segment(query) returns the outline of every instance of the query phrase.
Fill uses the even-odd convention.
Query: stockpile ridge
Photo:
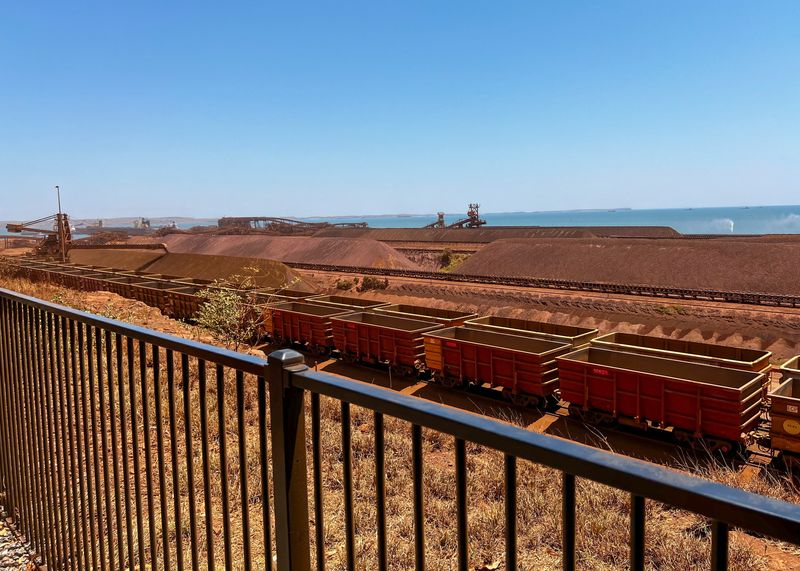
[[[195,235],[171,235],[158,239],[165,243],[170,252],[247,257],[278,260],[284,262],[342,265],[349,266],[404,269],[415,269],[416,267],[410,260],[389,246],[375,240],[338,238],[296,237],[283,237],[248,235],[199,236]]]

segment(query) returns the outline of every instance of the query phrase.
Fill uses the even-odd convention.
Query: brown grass
[[[183,528],[180,540],[187,563],[189,498],[184,426],[192,427],[193,459],[202,567],[205,559],[204,527],[208,518],[203,503],[198,374],[196,361],[189,362],[190,416],[186,424],[182,410],[183,387],[180,359],[176,359],[177,441],[178,466],[172,466],[167,384],[165,380],[166,353],[160,350],[162,389],[160,395],[164,437],[167,528],[162,530],[155,413],[152,354],[145,355],[147,396],[151,414],[147,428],[141,414],[141,379],[138,372],[139,354],[137,346],[131,356],[135,363],[135,395],[139,403],[135,422],[139,430],[140,459],[144,464],[144,446],[152,451],[154,521],[161,565],[163,535],[167,534],[173,568],[177,549],[172,491],[173,476],[178,477]],[[518,463],[519,569],[560,569],[560,473],[531,463]],[[467,444],[470,560],[471,569],[504,568],[504,512],[503,455],[478,445]],[[625,493],[581,479],[577,488],[578,563],[581,569],[627,568],[629,497]],[[218,399],[214,369],[208,369],[210,481],[215,559],[220,568],[223,564],[222,479],[228,477],[235,570],[242,568],[242,511],[235,381],[230,370],[225,377],[225,431],[228,447],[227,464],[220,462],[220,432],[217,420]],[[454,569],[456,560],[454,451],[452,438],[426,429],[423,433],[426,549],[427,569]],[[414,567],[410,426],[402,420],[386,418],[387,527],[389,556],[393,570]],[[651,569],[703,569],[709,566],[710,538],[704,519],[654,502],[647,502],[646,558]],[[357,567],[361,569],[376,569],[376,527],[373,413],[352,407],[352,439]],[[321,408],[325,551],[328,569],[344,569],[344,513],[340,403],[322,397]],[[65,304],[198,339],[204,336],[193,327],[156,317],[157,311],[113,296],[105,302],[91,296],[43,284],[0,278],[0,286]],[[260,488],[256,380],[246,377],[244,401],[249,492],[247,500],[255,568],[262,568],[267,553],[261,547],[262,492]],[[745,480],[738,472],[718,463],[687,463],[687,469],[701,476],[790,501],[798,501],[797,489],[783,477],[773,475]],[[772,560],[763,553],[777,545],[736,532],[731,539],[731,569],[770,569]],[[133,445],[127,375],[122,376],[129,449]],[[115,518],[105,515],[98,520],[115,529]],[[119,471],[126,464],[132,480],[132,462],[118,462]],[[146,469],[142,468],[142,491],[145,487]],[[144,527],[147,541],[149,520],[145,516]],[[113,385],[116,397],[118,388],[115,371]],[[129,357],[123,342],[123,363]],[[117,489],[110,478],[112,499]],[[104,465],[112,473],[114,461]],[[312,480],[309,448],[309,485]],[[313,499],[309,514],[313,520]]]

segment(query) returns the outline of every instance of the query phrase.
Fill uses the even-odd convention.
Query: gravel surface
[[[38,569],[34,562],[34,556],[30,549],[30,545],[22,541],[17,535],[15,529],[9,526],[7,519],[7,515],[4,510],[0,507],[0,571],[14,571],[23,570],[30,571]]]

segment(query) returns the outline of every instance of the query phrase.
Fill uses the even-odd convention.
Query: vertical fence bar
[[[20,426],[21,444],[20,452],[23,470],[22,474],[24,503],[21,510],[20,529],[28,540],[36,542],[36,536],[35,525],[36,517],[33,505],[35,500],[33,483],[35,466],[31,459],[32,455],[30,431],[28,392],[30,373],[28,365],[29,352],[26,341],[25,320],[25,305],[20,305],[16,314],[16,330],[18,340],[16,358],[19,365],[18,392],[17,397],[19,414],[16,418]]]
[[[84,569],[88,566],[84,559],[83,554],[80,530],[84,527],[85,522],[81,520],[80,511],[80,500],[78,484],[78,473],[80,466],[76,459],[77,449],[75,423],[77,416],[77,409],[73,406],[74,400],[72,394],[76,387],[77,372],[76,368],[75,341],[73,323],[72,319],[65,319],[63,331],[65,353],[68,352],[70,358],[65,358],[65,363],[69,370],[69,374],[64,380],[67,415],[69,452],[69,466],[71,474],[73,509],[75,524],[76,565],[78,569]]]
[[[178,463],[178,443],[176,421],[176,414],[174,366],[174,356],[172,350],[167,350],[166,355],[167,363],[167,382],[169,417],[170,443],[172,469],[174,516],[175,525],[176,567],[177,571],[184,571],[183,541],[181,518],[180,487]]]
[[[5,367],[5,380],[3,387],[6,403],[4,408],[6,427],[6,438],[7,446],[3,447],[7,454],[7,465],[6,500],[9,517],[15,517],[16,509],[17,472],[16,467],[15,435],[13,386],[14,380],[13,322],[13,302],[3,299],[4,312],[3,325],[3,336],[2,340],[6,356]]]
[[[387,546],[386,525],[385,450],[384,416],[380,413],[375,411],[374,416],[375,448],[375,473],[376,507],[377,549],[378,567],[379,571],[387,571],[388,567]]]
[[[67,413],[70,407],[66,400],[65,389],[68,382],[68,365],[66,340],[67,334],[64,317],[58,316],[56,320],[58,327],[56,336],[57,356],[59,364],[58,372],[59,376],[57,386],[58,390],[59,414],[61,425],[61,433],[60,437],[62,449],[63,464],[61,466],[61,472],[64,478],[62,482],[67,510],[67,523],[69,539],[67,546],[69,550],[69,567],[77,569],[75,554],[76,553],[75,536],[77,525],[77,518],[73,510],[72,493],[70,483],[71,477],[69,473],[71,452],[69,442],[69,429],[67,419]]]
[[[265,377],[258,377],[258,413],[259,435],[259,445],[261,488],[262,518],[265,565],[265,571],[272,571],[272,552],[270,526],[269,501],[269,482],[268,473],[269,461],[268,454],[267,403],[267,382]]]
[[[194,471],[194,457],[191,426],[191,411],[190,394],[191,386],[190,379],[189,358],[187,354],[181,354],[182,378],[182,390],[185,440],[187,477],[190,533],[190,546],[192,571],[199,571],[197,519],[196,507]]]
[[[467,505],[467,483],[466,460],[466,445],[463,439],[455,438],[455,465],[456,487],[456,506],[458,546],[458,567],[459,571],[467,571],[468,567],[468,528]]]
[[[562,479],[562,553],[563,559],[562,564],[564,571],[574,571],[576,562],[575,547],[575,476],[564,472]]]
[[[506,536],[505,540],[506,552],[506,568],[512,570],[517,568],[517,496],[516,492],[517,484],[517,476],[516,457],[505,454],[505,532]]]
[[[62,461],[58,414],[60,410],[57,402],[57,386],[60,382],[59,367],[57,363],[57,350],[55,342],[57,338],[55,330],[55,317],[48,313],[48,350],[50,365],[50,371],[47,404],[51,414],[51,429],[54,446],[56,463],[55,467],[51,467],[56,494],[57,530],[56,528],[58,558],[55,567],[63,567],[66,563],[68,556],[65,550],[67,541],[64,536],[66,527],[66,511],[63,485],[60,478]]]
[[[135,376],[134,375],[134,343],[132,338],[128,338],[127,342],[128,356],[128,373],[129,395],[131,414],[131,437],[133,461],[134,493],[134,498],[136,514],[136,519],[138,558],[138,568],[143,569],[145,565],[145,550],[142,496],[138,420],[139,409],[137,405]],[[144,403],[147,395],[143,395],[142,400],[144,410]],[[147,430],[145,423],[145,431]]]
[[[81,325],[71,320],[70,325],[70,344],[72,348],[71,356],[73,373],[72,378],[73,392],[73,403],[76,438],[75,447],[78,482],[78,494],[80,498],[80,515],[82,522],[81,528],[83,549],[83,562],[84,568],[90,568],[91,551],[88,544],[90,540],[88,514],[86,503],[87,488],[85,481],[85,474],[88,464],[81,461],[84,454],[81,430],[83,423],[80,417],[82,394],[79,393],[79,389],[82,385],[83,366],[78,354],[82,352],[81,340],[75,332]]]
[[[15,324],[17,340],[16,359],[18,363],[19,375],[17,399],[18,415],[16,419],[20,427],[21,442],[20,453],[22,472],[22,484],[23,499],[18,527],[27,539],[33,539],[32,528],[35,517],[32,512],[32,488],[31,484],[32,472],[32,464],[30,460],[29,441],[26,418],[27,414],[26,389],[28,372],[26,365],[26,355],[23,312],[25,307],[21,305],[15,316]]]
[[[224,368],[221,364],[216,366],[217,394],[218,428],[219,451],[220,457],[220,476],[223,522],[224,556],[226,569],[232,569],[232,553],[230,512],[227,451],[227,434],[225,404],[225,391]]]
[[[97,431],[98,426],[97,413],[97,408],[95,404],[96,395],[95,358],[99,368],[100,353],[94,353],[93,346],[96,337],[100,337],[100,331],[87,326],[87,353],[88,359],[89,401],[93,449],[93,462],[97,532],[100,568],[104,571],[107,569],[105,546],[106,530],[104,526],[102,495],[102,487],[100,463],[100,448]]]
[[[168,520],[167,493],[165,467],[161,391],[160,351],[158,346],[152,344],[153,379],[154,401],[154,410],[156,430],[159,489],[159,508],[161,519],[162,551],[163,566],[165,571],[171,571],[170,558]]]
[[[50,542],[51,543],[48,566],[54,566],[58,564],[60,554],[59,535],[58,492],[52,468],[55,452],[53,437],[53,413],[50,401],[50,377],[52,373],[52,363],[50,359],[49,328],[49,316],[42,313],[39,333],[43,373],[38,382],[38,386],[41,396],[42,436],[46,458],[45,469],[45,483],[48,499]]]
[[[712,537],[711,548],[711,567],[713,571],[726,571],[728,567],[729,528],[727,523],[717,520],[713,520],[711,524]]]
[[[19,304],[15,304],[13,319],[14,358],[15,374],[12,381],[13,395],[15,434],[16,434],[14,451],[17,459],[18,486],[16,504],[17,508],[15,516],[18,525],[24,532],[27,528],[29,502],[27,496],[27,475],[26,470],[27,466],[24,453],[25,439],[22,426],[24,426],[21,394],[24,383],[23,378],[24,370],[21,357],[21,347],[20,320],[19,316],[20,310]]]
[[[643,571],[645,566],[644,556],[645,548],[645,501],[644,497],[632,494],[631,499],[630,532],[630,565],[631,571]]]
[[[122,569],[125,565],[125,546],[123,534],[123,525],[120,480],[119,459],[119,450],[120,446],[118,440],[115,389],[114,385],[115,379],[118,386],[122,386],[123,380],[121,336],[118,332],[114,336],[114,347],[116,354],[115,366],[112,368],[112,342],[111,333],[106,331],[107,372],[109,400],[108,406],[110,421],[110,430],[112,457],[114,504],[116,523],[116,535],[118,558],[118,568]]]
[[[252,569],[252,562],[250,538],[249,505],[247,449],[246,442],[245,399],[244,375],[242,371],[236,370],[236,379],[237,410],[238,432],[239,465],[240,473],[240,489],[241,495],[243,556],[245,569],[249,571]]]
[[[105,533],[108,544],[108,553],[109,567],[114,570],[115,548],[114,544],[113,515],[111,497],[111,483],[109,471],[108,428],[108,422],[106,417],[107,407],[104,386],[103,343],[102,329],[96,328],[95,342],[96,346],[97,384],[99,407],[100,431],[102,451],[102,468],[103,478],[105,522]],[[105,375],[110,375],[111,371],[110,338],[110,333],[106,330],[106,355],[107,367],[105,367]]]
[[[312,463],[314,494],[315,534],[316,562],[318,571],[324,571],[325,567],[324,522],[321,458],[321,434],[320,395],[312,392],[311,397]]]
[[[92,445],[90,441],[90,422],[92,422],[89,409],[93,409],[91,393],[87,388],[87,383],[91,377],[91,360],[90,351],[91,345],[90,328],[83,324],[79,324],[78,333],[78,343],[81,348],[79,355],[81,394],[81,413],[83,421],[83,433],[87,488],[87,494],[86,498],[88,505],[89,522],[92,557],[92,569],[99,569],[100,555],[98,551],[98,532],[96,523],[98,519],[96,515],[94,500],[94,493],[97,483],[93,478]],[[87,365],[90,370],[87,375]]]
[[[147,376],[147,351],[144,341],[139,341],[139,357],[143,426],[143,443],[145,458],[145,474],[148,503],[148,532],[150,552],[150,566],[154,571],[157,566],[157,560],[158,542],[156,532],[156,520],[155,516],[152,465],[152,453],[151,448],[149,402]]]
[[[174,361],[174,355],[172,350],[166,350],[167,368],[167,382],[171,457],[172,469],[173,499],[176,545],[176,569],[182,571],[184,566],[181,512],[179,471],[178,464],[178,447],[177,430]]]
[[[14,479],[14,484],[11,504],[12,508],[10,516],[19,522],[24,508],[24,501],[22,497],[24,482],[22,472],[22,465],[21,452],[22,440],[20,436],[20,418],[18,389],[19,379],[19,355],[18,344],[19,336],[16,329],[17,304],[12,301],[9,327],[11,336],[11,376],[9,380],[10,402],[12,413],[11,429],[12,433],[12,456]]]
[[[297,571],[310,569],[310,552],[309,541],[305,423],[304,390],[291,386],[291,373],[307,369],[302,355],[293,350],[278,350],[269,355],[269,393],[273,463],[273,484],[275,508],[277,567],[283,571]]]
[[[118,336],[117,350],[118,354],[118,382],[119,412],[121,435],[122,470],[123,478],[126,534],[128,559],[128,565],[132,570],[135,566],[136,554],[134,550],[130,490],[130,473],[128,437],[125,400],[125,387],[123,370],[127,372],[129,386],[131,386],[134,373],[132,356],[133,350],[132,339],[126,337],[125,350],[125,369],[123,369],[122,359],[123,350],[121,340]],[[135,416],[131,420],[135,424]],[[137,486],[136,495],[139,491]]]
[[[37,552],[43,560],[48,556],[50,531],[47,527],[47,520],[48,503],[46,489],[46,481],[47,459],[43,454],[42,439],[42,427],[40,413],[41,394],[37,387],[41,377],[41,347],[39,342],[37,316],[37,311],[33,308],[29,308],[28,314],[28,334],[32,357],[31,367],[32,377],[29,385],[33,440],[34,455],[33,460],[37,466],[36,475],[37,494],[40,508],[37,520],[39,538],[37,542]]]
[[[10,457],[10,451],[12,444],[10,432],[10,423],[12,416],[10,409],[11,400],[7,393],[10,383],[11,376],[9,372],[10,357],[11,353],[8,347],[10,336],[6,326],[9,318],[8,302],[6,298],[0,297],[0,372],[2,372],[2,383],[0,383],[0,413],[0,436],[7,445],[0,447],[0,467],[2,471],[2,490],[4,497],[5,507],[9,509],[9,516],[11,512],[11,480],[13,473]]]
[[[210,461],[208,439],[208,428],[207,384],[206,365],[204,360],[198,361],[199,386],[200,423],[203,464],[204,498],[205,518],[206,552],[209,571],[213,571],[215,566],[213,525],[212,516]]]
[[[351,418],[349,403],[341,401],[342,454],[344,505],[344,527],[347,567],[348,571],[355,571],[355,545],[353,513],[353,496],[352,463]]]
[[[412,427],[412,454],[413,476],[413,500],[414,522],[415,548],[415,568],[419,571],[424,571],[425,567],[425,549],[423,478],[422,430],[421,426],[414,424]]]

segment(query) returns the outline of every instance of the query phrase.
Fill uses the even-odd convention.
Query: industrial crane
[[[69,222],[69,218],[67,214],[60,213],[36,220],[17,224],[15,223],[7,224],[6,228],[9,233],[33,233],[45,236],[37,245],[35,251],[37,255],[58,257],[65,262],[67,249],[72,240],[72,235]],[[37,225],[48,222],[53,220],[53,229],[38,228]]]
[[[424,228],[434,229],[449,228],[447,229],[460,228],[477,228],[486,224],[485,220],[480,218],[479,211],[479,204],[470,202],[466,218],[459,220],[451,224],[447,225],[444,218],[445,214],[442,212],[437,213],[438,219],[434,222],[425,226]]]

